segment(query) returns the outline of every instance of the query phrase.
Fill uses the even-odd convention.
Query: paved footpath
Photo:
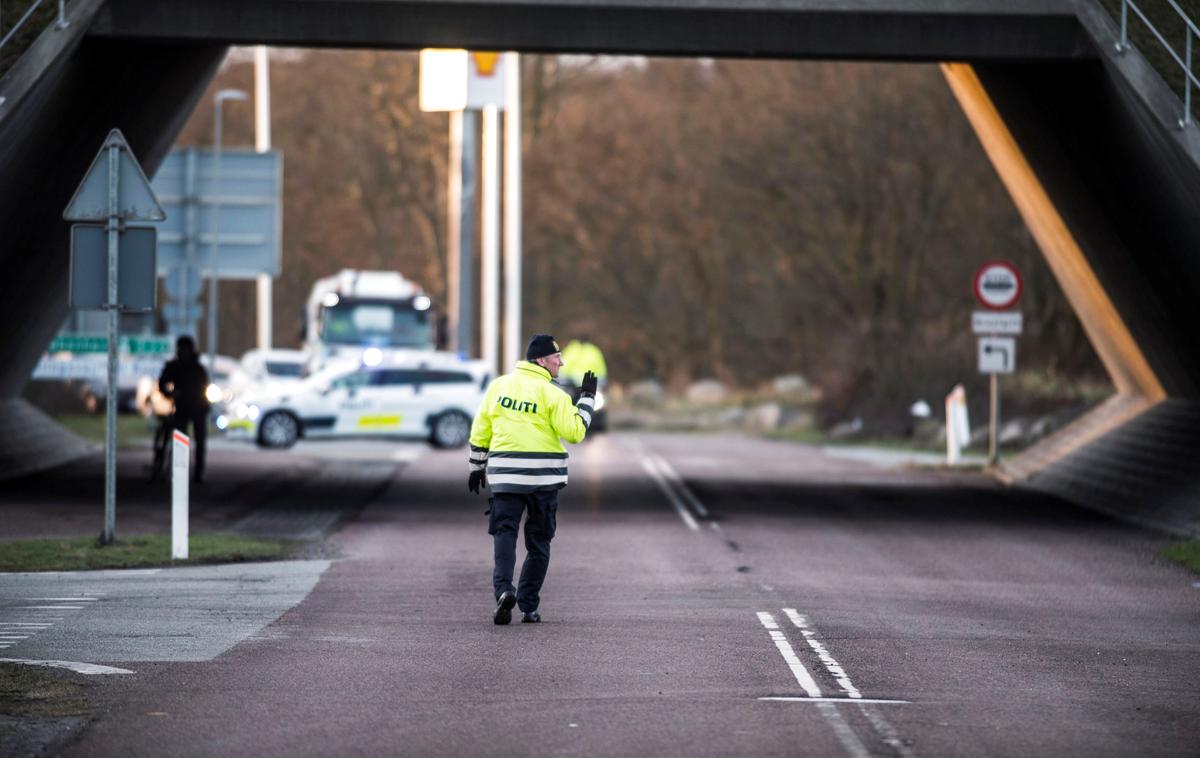
[[[1191,575],[1154,557],[1164,539],[1028,493],[1000,488],[976,476],[890,471],[825,456],[810,447],[736,437],[602,435],[573,451],[571,485],[564,491],[540,625],[491,625],[490,553],[483,499],[466,494],[462,452],[431,453],[406,467],[382,496],[334,538],[347,557],[328,566],[304,600],[210,661],[122,663],[136,674],[104,679],[102,714],[65,753],[69,755],[902,755],[1195,755],[1200,742],[1200,592]]]

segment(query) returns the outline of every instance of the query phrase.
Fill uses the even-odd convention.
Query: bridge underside
[[[158,165],[231,44],[399,48],[445,46],[542,52],[968,62],[1040,192],[1045,192],[1079,260],[1056,271],[1070,297],[1075,276],[1092,277],[1094,293],[1074,302],[1086,327],[1096,302],[1112,311],[1088,330],[1120,390],[1156,401],[1167,395],[1185,416],[1200,399],[1200,355],[1187,331],[1194,293],[1200,291],[1199,149],[1189,152],[1161,115],[1113,64],[1091,0],[826,0],[720,1],[438,0],[77,0],[83,31],[37,71],[13,71],[25,79],[27,92],[0,111],[0,222],[5,230],[2,316],[23,328],[0,344],[0,398],[16,395],[65,314],[68,243],[60,213],[106,132],[120,126],[149,172]],[[1137,508],[1138,476],[1178,475],[1183,455],[1200,452],[1200,440],[1173,427],[1145,457],[1151,461],[1124,475],[1114,492]],[[1048,469],[1032,479],[1069,496],[1089,477],[1112,464],[1111,454]],[[1196,475],[1182,478],[1175,492],[1197,494]],[[1106,451],[1127,449],[1112,443],[1129,424],[1108,433]],[[0,95],[12,87],[12,72],[0,84]]]

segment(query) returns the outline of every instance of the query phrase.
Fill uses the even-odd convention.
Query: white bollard
[[[176,429],[173,433],[172,448],[172,560],[186,560],[188,556],[188,512],[190,453],[190,438]]]
[[[962,448],[969,444],[970,438],[970,429],[965,394],[965,390],[962,385],[956,385],[951,392],[945,398],[947,452],[947,464],[953,466],[960,462]]]

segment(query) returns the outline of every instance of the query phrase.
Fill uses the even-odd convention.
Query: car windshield
[[[416,310],[410,301],[372,301],[343,298],[336,306],[322,308],[320,336],[327,344],[393,347],[426,348],[433,346],[433,326],[429,311]]]
[[[275,377],[302,377],[304,367],[302,363],[283,362],[268,361],[266,364],[266,370],[269,375]]]

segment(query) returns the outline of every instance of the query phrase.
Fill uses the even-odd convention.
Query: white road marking
[[[116,674],[134,674],[135,672],[125,669],[88,663],[52,660],[37,660],[6,658],[0,658],[0,662],[21,664],[42,667],[67,669],[85,675]]]
[[[699,531],[699,525],[675,492],[669,483],[648,458],[643,458],[641,464],[644,469],[663,491],[687,527],[693,531]]]
[[[825,667],[851,699],[862,699],[862,694],[851,681],[848,675],[839,663],[832,656],[815,636],[815,632],[808,626],[806,618],[800,615],[795,609],[787,608],[782,610],[795,626],[800,629],[808,644],[817,654]]]
[[[907,703],[911,701],[903,700],[877,699],[864,698],[843,668],[816,637],[816,633],[808,623],[807,618],[792,608],[786,608],[782,611],[802,633],[810,647],[814,650],[826,668],[850,699],[842,701],[863,704],[880,704]],[[889,722],[874,710],[863,705],[860,711],[883,740],[904,758],[910,758],[915,754],[904,743],[899,734]]]
[[[662,475],[673,485],[680,496],[694,511],[700,518],[706,518],[710,515],[705,507],[686,485],[678,474],[663,457],[652,454],[649,459],[657,464]]]
[[[797,681],[809,697],[820,698],[822,694],[816,682],[798,658],[783,632],[779,630],[779,626],[775,619],[770,613],[758,612],[757,616],[763,625],[768,631],[774,643],[788,665]]]
[[[50,623],[32,622],[0,622],[0,626],[32,627],[46,628],[54,625]]]
[[[27,598],[28,600],[39,601],[72,602],[91,601],[95,601],[99,599],[98,597],[78,596],[80,597],[41,597]]]
[[[27,576],[33,578],[41,578],[57,576],[76,576],[82,574],[89,574],[96,578],[111,579],[132,578],[155,575],[163,571],[163,568],[150,568],[148,569],[114,569],[63,571],[17,572],[0,572],[0,576]],[[88,592],[89,595],[104,595],[106,592]]]
[[[772,638],[801,687],[809,697],[789,699],[785,701],[810,701],[815,703],[818,710],[830,726],[845,750],[854,758],[869,758],[870,753],[849,724],[837,709],[837,703],[845,703],[856,702],[843,698],[833,698],[823,697],[819,687],[797,656],[772,614],[758,611],[757,616]],[[766,697],[758,699],[765,701],[786,699],[781,697]]]
[[[893,699],[875,699],[865,698],[854,700],[850,700],[844,697],[823,697],[777,696],[764,696],[756,699],[760,701],[805,702],[857,703],[876,704],[908,704],[912,701]]]
[[[53,605],[49,606],[15,606],[16,609],[27,610],[79,610],[84,608],[86,606],[72,605]]]

